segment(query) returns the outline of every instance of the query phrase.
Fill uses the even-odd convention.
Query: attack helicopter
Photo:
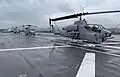
[[[103,42],[107,40],[107,39],[111,39],[115,37],[112,37],[112,33],[103,26],[100,24],[92,24],[86,23],[88,22],[84,19],[82,19],[82,16],[89,15],[99,14],[112,13],[116,13],[120,12],[120,10],[116,10],[118,11],[109,11],[95,12],[87,13],[89,12],[84,13],[83,11],[83,13],[79,13],[71,15],[61,17],[52,19],[50,17],[49,20],[49,25],[52,29],[52,31],[55,35],[59,35],[73,39],[80,40],[88,40],[86,41],[92,43],[96,43],[98,44]],[[61,29],[65,32],[58,31],[60,32],[56,32],[54,26],[53,27],[53,22],[67,19],[71,19],[72,18],[79,18],[79,20],[74,22],[72,26],[68,26]]]

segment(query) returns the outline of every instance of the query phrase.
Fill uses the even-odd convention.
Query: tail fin
[[[54,33],[55,31],[55,30],[52,24],[51,23],[51,18],[49,18],[49,21],[50,31]]]
[[[55,33],[55,30],[52,24],[50,27],[51,30],[50,31],[54,33]]]

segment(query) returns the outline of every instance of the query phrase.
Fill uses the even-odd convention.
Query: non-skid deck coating
[[[97,47],[102,49],[104,50],[95,50],[94,48],[88,49],[80,47],[72,47],[74,46],[66,47],[47,48],[38,49],[22,50],[6,51],[0,52],[0,77],[76,77],[76,75],[80,67],[86,53],[95,53],[95,76],[98,77],[120,77],[120,49],[119,51],[120,44],[119,46],[120,42],[118,41],[113,43],[115,44],[113,45],[109,43],[112,43],[118,39],[119,41],[120,36],[116,36],[115,40],[111,40],[107,42],[100,47]],[[12,34],[1,34],[0,39],[0,48],[2,49],[21,48],[39,47],[52,46],[53,44],[58,46],[66,46],[63,44],[54,44],[55,43],[50,41],[50,40],[61,39],[66,39],[62,37],[61,37],[37,35],[35,36],[26,36],[23,34],[18,35]],[[111,47],[105,47],[103,46],[113,46]],[[119,48],[117,49],[113,48],[115,47]]]

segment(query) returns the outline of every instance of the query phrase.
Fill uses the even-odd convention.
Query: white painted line
[[[101,43],[104,45],[119,45],[120,43]]]
[[[109,53],[96,50],[90,49],[88,49],[83,47],[71,46],[73,47],[85,50],[90,51],[97,53],[99,53],[107,55],[116,57],[120,57],[120,55],[114,54]]]
[[[120,50],[120,47],[112,46],[103,45],[99,45],[97,46],[101,46],[111,49],[115,49]]]
[[[64,46],[50,46],[40,47],[36,47],[24,48],[18,48],[6,49],[0,49],[0,53],[2,51],[10,51],[23,50],[29,50],[40,49],[53,48],[57,48],[61,47],[59,48],[66,47],[71,47],[68,45]]]
[[[95,77],[95,53],[86,53],[86,54],[80,67],[77,73],[76,77]]]
[[[95,44],[88,44],[84,45],[81,46],[83,46],[94,47],[95,47]]]

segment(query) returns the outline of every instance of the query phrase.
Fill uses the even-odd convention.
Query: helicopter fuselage
[[[101,43],[107,39],[109,38],[107,37],[111,37],[111,32],[104,28],[102,25],[98,24],[87,24],[87,22],[83,20],[84,21],[75,21],[73,25],[65,27],[66,28],[62,28],[63,31],[64,29],[64,33],[60,33],[58,34],[69,38],[81,40],[80,39],[88,40],[87,41],[95,43]]]

